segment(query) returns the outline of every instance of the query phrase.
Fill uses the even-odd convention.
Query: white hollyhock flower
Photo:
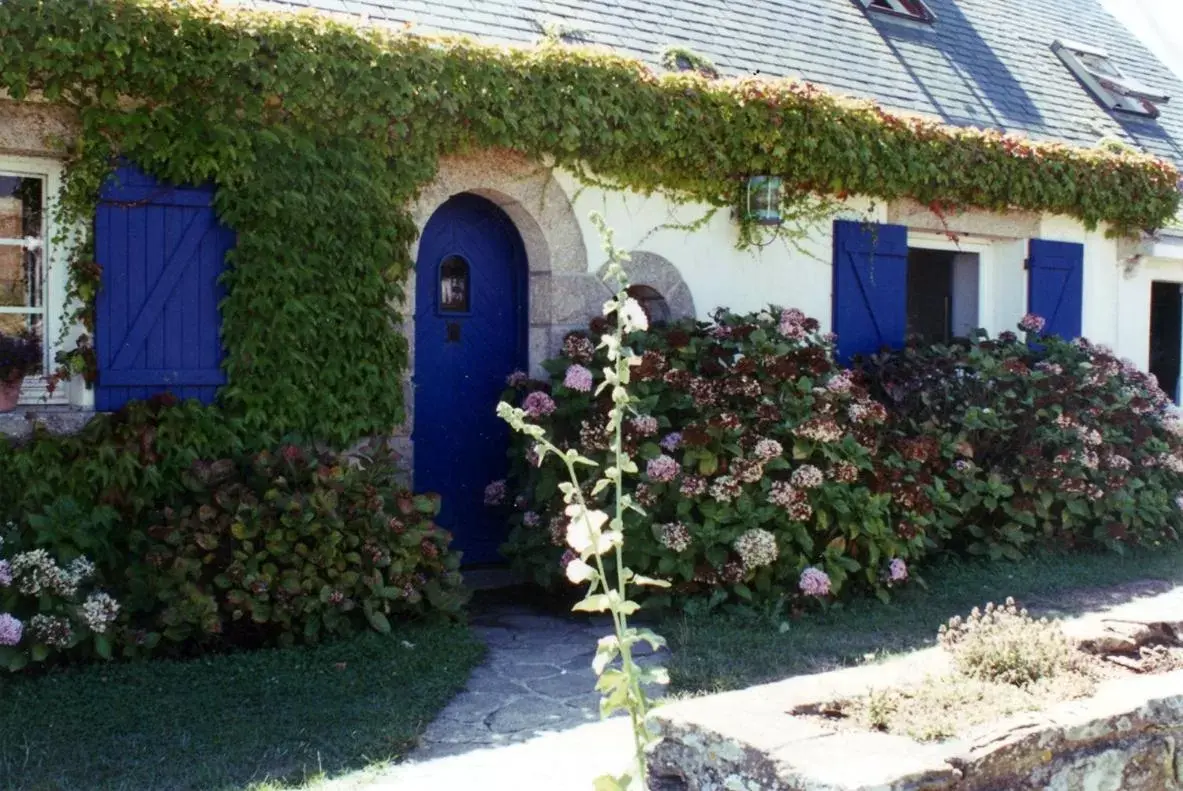
[[[566,566],[565,572],[569,581],[574,584],[579,584],[592,580],[596,573],[594,569],[582,559],[577,558],[570,561]]]
[[[568,506],[564,511],[571,519],[566,531],[566,538],[568,546],[582,555],[591,551],[602,544],[602,528],[608,522],[609,516],[602,511],[589,509],[577,503]]]
[[[644,331],[649,329],[649,322],[648,317],[640,303],[632,297],[626,299],[620,310],[620,314],[624,323],[625,331],[630,331],[637,330]]]

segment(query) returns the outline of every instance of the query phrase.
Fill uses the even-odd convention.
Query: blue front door
[[[474,195],[457,195],[441,206],[430,219],[421,238],[416,270],[415,360],[414,382],[414,486],[420,492],[434,491],[443,496],[439,524],[452,531],[466,565],[499,560],[498,546],[505,540],[504,517],[483,504],[485,485],[506,475],[509,429],[494,413],[508,373],[526,366],[526,257],[521,239],[510,219],[493,203]]]

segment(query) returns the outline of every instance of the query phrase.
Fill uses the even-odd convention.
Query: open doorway
[[[960,253],[952,251],[917,248],[910,248],[908,252],[906,312],[906,331],[909,336],[916,336],[929,343],[947,343],[955,337],[969,337],[979,325],[978,314],[978,255],[974,253]]]
[[[1180,283],[1154,281],[1151,288],[1150,333],[1150,351],[1149,368],[1161,387],[1175,402],[1179,404],[1179,385],[1181,361],[1181,347],[1183,343],[1183,300]]]

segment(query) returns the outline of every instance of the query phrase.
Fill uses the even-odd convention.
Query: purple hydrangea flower
[[[533,391],[527,395],[523,403],[523,408],[528,415],[533,418],[539,418],[550,414],[554,412],[556,408],[555,402],[547,393],[540,391]]]
[[[9,646],[15,646],[19,644],[23,634],[23,626],[22,622],[10,614],[5,613],[0,615],[0,645]]]
[[[484,505],[491,506],[501,505],[505,500],[507,492],[505,479],[494,481],[487,485],[484,492]]]
[[[516,388],[522,386],[528,381],[529,377],[525,371],[520,370],[516,370],[507,377],[506,382],[507,386]]]
[[[672,432],[663,437],[659,444],[665,450],[671,452],[675,451],[682,445],[682,436],[680,432]]]
[[[831,581],[828,575],[820,569],[810,566],[801,573],[799,581],[799,588],[806,596],[823,597],[829,594],[831,589]]]
[[[590,392],[593,385],[593,375],[591,371],[582,365],[577,364],[573,364],[567,368],[564,379],[564,386],[573,390],[581,392]]]
[[[902,582],[908,580],[909,574],[906,562],[900,558],[895,558],[890,562],[888,572],[888,579],[892,582]]]
[[[11,585],[13,577],[10,563],[6,560],[0,560],[0,587],[7,587]]]
[[[656,482],[667,482],[673,480],[680,470],[680,466],[676,460],[669,456],[662,454],[648,462],[646,471],[650,479]]]

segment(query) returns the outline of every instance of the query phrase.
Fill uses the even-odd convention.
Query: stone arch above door
[[[485,150],[441,159],[436,179],[421,191],[411,213],[421,232],[436,209],[456,194],[471,193],[495,203],[517,227],[526,251],[529,275],[528,316],[529,363],[535,369],[558,349],[563,335],[572,329],[584,327],[591,313],[598,312],[604,297],[588,270],[587,246],[570,200],[554,177],[550,168],[510,150]],[[408,323],[407,338],[413,337],[414,285],[412,274],[403,311]],[[413,259],[418,257],[418,241],[411,248]]]

